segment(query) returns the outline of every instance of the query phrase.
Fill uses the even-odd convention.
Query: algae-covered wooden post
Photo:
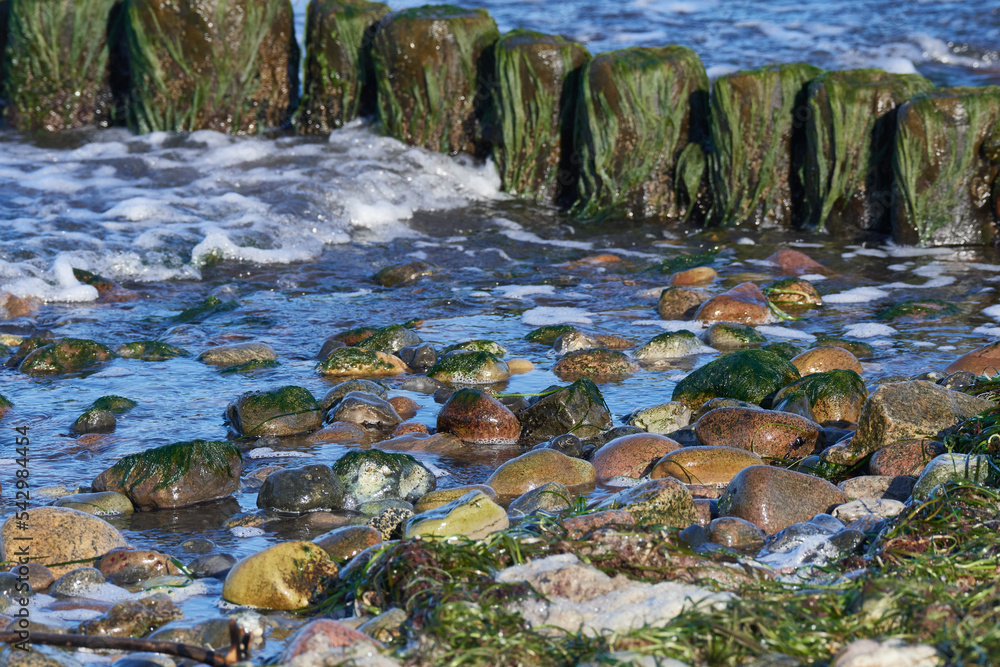
[[[7,120],[10,127],[28,131],[59,131],[86,126],[105,126],[110,125],[114,104],[110,83],[108,33],[115,30],[111,24],[112,10],[118,0],[10,0],[9,13],[3,97],[7,99]]]
[[[716,225],[791,226],[793,221],[794,202],[802,200],[802,193],[798,173],[804,154],[804,133],[808,112],[805,102],[806,86],[823,71],[808,64],[796,63],[769,66],[758,69],[737,72],[720,77],[714,83],[711,96],[711,133],[710,176],[713,199],[711,222]]]
[[[128,0],[125,28],[126,50],[131,70],[128,117],[130,126],[138,132],[210,129],[227,133],[252,134],[287,124],[298,97],[298,48],[294,33],[291,0]]]
[[[612,210],[634,216],[657,216],[670,221],[682,220],[688,215],[701,184],[704,168],[702,145],[707,136],[707,104],[708,80],[702,63],[692,50],[677,45],[658,48],[636,47],[597,55],[584,67],[577,106],[575,145],[581,160],[577,211],[588,216]]]
[[[917,94],[930,91],[934,85],[918,74],[892,74],[875,68],[827,72],[814,79],[808,88],[808,111],[806,123],[806,152],[802,178],[806,200],[806,224],[815,229],[826,229],[837,235],[850,235],[855,232],[889,233],[891,229],[890,215],[892,199],[892,156],[895,142],[896,112],[899,106]]]
[[[488,87],[482,79],[492,68],[479,61],[500,36],[493,20],[485,10],[461,8],[449,5],[433,5],[392,13],[383,19],[375,36],[373,49],[378,95],[378,113],[386,133],[408,144],[446,153],[483,152],[478,138],[480,118],[485,104],[481,93]]]
[[[296,121],[299,132],[306,134],[326,134],[359,116],[373,114],[375,110],[375,85],[373,64],[371,60],[371,45],[378,22],[390,11],[387,5],[366,0],[311,0],[307,8],[305,47],[306,51],[303,87],[303,94]]]
[[[943,88],[916,97],[899,108],[893,170],[899,192],[893,204],[893,239],[899,243],[929,245],[958,245],[987,244],[995,240],[1000,219],[1000,178],[1000,86]]]
[[[560,37],[519,29],[505,34],[496,44],[494,50],[495,71],[489,136],[493,145],[493,157],[501,176],[502,186],[508,193],[535,200],[553,203],[562,198],[575,186],[577,170],[572,159],[572,133],[580,69],[590,56],[583,46]]]

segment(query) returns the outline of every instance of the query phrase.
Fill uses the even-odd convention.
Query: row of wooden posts
[[[641,216],[677,223],[803,228],[845,239],[889,233],[899,242],[932,245],[993,243],[1000,217],[1000,91],[999,87],[937,88],[923,76],[871,70],[827,71],[798,62],[727,74],[710,84],[698,55],[686,47],[632,48],[592,55],[583,46],[565,38],[520,29],[501,35],[487,11],[439,5],[394,12],[386,5],[365,0],[311,0],[308,8],[302,93],[299,97],[299,55],[290,0],[0,0],[0,46],[4,55],[0,78],[7,127],[28,132],[56,132],[86,126],[127,125],[136,132],[212,130],[243,134],[290,130],[303,134],[327,134],[359,116],[374,115],[385,133],[409,144],[447,153],[467,152],[495,160],[506,192],[564,207],[586,217]]]

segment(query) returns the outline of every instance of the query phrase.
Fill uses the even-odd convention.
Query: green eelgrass
[[[11,0],[4,74],[0,79],[4,82],[9,125],[25,131],[57,131],[94,124],[107,125],[110,121],[112,102],[108,72],[109,50],[107,38],[110,29],[113,39],[117,27],[111,16],[116,0]]]
[[[129,109],[129,125],[138,132],[165,131],[190,131],[207,128],[233,132],[254,132],[263,130],[269,101],[256,98],[261,81],[262,52],[273,47],[269,42],[276,24],[291,9],[279,0],[215,0],[213,10],[203,17],[192,9],[182,14],[172,12],[161,4],[139,0],[130,0],[126,11],[125,34],[132,76]],[[226,38],[238,33],[239,39]]]

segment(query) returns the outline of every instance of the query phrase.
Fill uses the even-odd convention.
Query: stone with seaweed
[[[902,322],[920,322],[944,320],[954,317],[960,313],[960,309],[953,303],[939,299],[931,299],[906,300],[881,311],[875,316],[878,321]]]
[[[358,349],[392,354],[396,354],[404,347],[419,344],[423,342],[420,336],[411,329],[399,324],[394,324],[377,330],[360,342],[355,345]]]
[[[391,10],[383,3],[364,0],[312,0],[307,7],[305,44],[306,48],[302,99],[297,112],[296,125],[299,133],[325,135],[360,116],[372,115],[375,111],[375,90],[374,67],[371,57],[371,45],[378,22]]]
[[[132,0],[124,10],[124,46],[130,69],[128,125],[137,132],[210,130],[235,134],[255,134],[287,124],[298,97],[298,50],[293,23],[293,12],[290,0],[179,0],[170,4],[153,0]]]
[[[18,367],[20,372],[31,375],[54,375],[74,373],[93,370],[102,365],[116,356],[108,347],[95,341],[86,339],[63,338],[38,348],[27,355]]]
[[[172,358],[190,356],[188,351],[161,341],[151,340],[144,340],[123,344],[118,347],[116,352],[120,357],[128,359],[138,359],[144,361],[164,361]]]
[[[552,345],[561,336],[565,334],[578,331],[574,326],[567,324],[561,324],[559,325],[545,325],[532,330],[525,335],[524,339],[534,343],[545,345]]]
[[[406,454],[386,452],[376,449],[350,451],[332,466],[334,474],[341,479],[344,489],[343,508],[353,510],[368,502],[391,499],[402,500],[412,503],[436,488],[436,477],[412,456]]]
[[[118,14],[117,0],[11,0],[0,12],[9,14],[6,36],[7,47],[3,95],[7,101],[7,126],[30,132],[56,132],[93,125],[107,127],[112,123],[114,104],[110,78],[109,43],[117,38],[118,23],[112,16]]]
[[[807,85],[823,72],[819,68],[801,63],[770,66],[723,75],[714,82],[711,95],[711,149],[708,161],[713,204],[710,221],[718,226],[787,227],[793,223],[795,202],[801,199],[802,192],[798,171],[804,157],[804,119],[809,110],[805,103]]]
[[[995,238],[998,218],[996,185],[1000,155],[1000,86],[942,88],[917,96],[899,108],[893,167],[899,194],[893,201],[892,220],[893,239],[899,244],[932,246],[955,245],[989,245]]]
[[[533,445],[566,433],[570,433],[582,439],[590,438],[612,427],[611,414],[599,389],[593,381],[587,378],[582,378],[565,387],[550,387],[533,403],[517,415],[522,425],[520,440],[522,445]]]
[[[700,408],[705,401],[718,397],[743,400],[760,405],[774,393],[786,385],[800,377],[799,373],[789,361],[772,352],[757,349],[739,351],[725,354],[692,372],[677,384],[672,395],[672,399],[683,403],[693,410]]]
[[[555,202],[567,199],[575,185],[572,140],[576,99],[581,66],[591,57],[585,47],[562,37],[518,29],[505,34],[494,47],[494,86],[487,126],[493,145],[492,154],[501,176],[502,188],[509,193],[537,201]]]
[[[488,352],[478,351],[455,351],[441,357],[438,361],[427,373],[428,377],[447,384],[472,385],[489,384],[509,379],[511,374],[507,363]]]
[[[408,144],[450,154],[483,152],[479,141],[482,94],[479,86],[481,74],[492,69],[486,62],[489,58],[487,51],[500,36],[493,20],[484,9],[465,9],[451,5],[429,5],[388,14],[381,22],[373,43],[373,56],[378,94],[378,116],[388,134]]]
[[[894,74],[876,68],[825,72],[809,83],[805,127],[806,149],[802,177],[805,194],[807,224],[817,229],[826,229],[838,237],[849,238],[859,232],[889,233],[891,229],[890,215],[892,202],[892,160],[896,131],[897,108],[916,95],[930,91],[934,84],[918,74]]]
[[[258,493],[256,507],[285,513],[298,514],[315,510],[339,509],[343,504],[344,489],[340,478],[334,475],[330,467],[323,464],[317,464],[296,468],[283,469],[273,472],[266,477]]]
[[[242,459],[240,452],[231,442],[195,440],[175,443],[126,456],[96,477],[91,487],[96,491],[115,491],[125,494],[139,511],[184,507],[227,497],[239,488]]]
[[[691,215],[701,191],[705,168],[703,145],[708,136],[707,115],[708,78],[699,57],[687,47],[668,46],[659,48],[637,47],[600,54],[585,65],[577,100],[575,146],[580,158],[577,211],[586,217],[616,211],[632,216],[656,216],[669,221],[681,221]]]
[[[175,323],[199,323],[210,317],[222,313],[231,311],[235,309],[239,306],[238,302],[234,300],[225,302],[215,295],[212,295],[207,297],[201,302],[183,310],[170,320]]]
[[[781,389],[773,399],[777,410],[794,412],[820,423],[831,422],[857,422],[868,393],[864,380],[853,370],[836,369],[807,375]],[[793,405],[803,405],[807,408],[807,413],[796,409],[792,409]],[[802,397],[796,397],[791,394],[802,391]]]
[[[286,436],[309,432],[317,429],[322,425],[323,413],[318,402],[306,388],[295,386],[286,386],[264,391],[253,391],[245,393],[229,404],[227,408],[227,420],[235,432],[244,436],[259,436],[263,435]]]

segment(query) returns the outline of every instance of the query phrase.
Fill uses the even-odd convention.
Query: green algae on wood
[[[125,11],[125,47],[131,71],[129,125],[138,132],[214,130],[226,133],[253,134],[285,125],[298,98],[298,49],[294,32],[290,0],[178,0],[168,3],[157,0],[130,0]]]
[[[560,37],[519,29],[505,34],[494,46],[495,73],[490,122],[490,137],[493,141],[493,157],[501,176],[502,188],[509,193],[537,201],[555,202],[564,199],[573,186],[575,166],[572,159],[572,133],[580,68],[590,56],[584,46]]]
[[[6,55],[4,59],[3,94],[7,101],[7,122],[10,127],[32,132],[45,131],[53,132],[93,125],[106,127],[111,123],[114,104],[110,81],[108,37],[114,40],[117,33],[117,22],[110,19],[119,0],[10,0]]]
[[[929,246],[990,244],[996,237],[996,226],[1000,219],[997,173],[1000,168],[1000,151],[995,150],[1000,141],[1000,86],[942,88],[917,96],[899,108],[897,119],[897,129],[893,167],[899,195],[893,201],[892,222],[893,239],[898,243]]]
[[[637,47],[600,54],[584,66],[577,103],[574,137],[580,161],[577,210],[587,217],[615,209],[632,216],[655,216],[674,221],[685,219],[692,210],[697,193],[691,189],[703,179],[697,168],[705,163],[699,146],[707,137],[707,99],[709,84],[703,65],[696,54],[686,47],[668,46],[659,48]]]
[[[826,72],[809,83],[805,129],[806,149],[802,178],[806,200],[806,224],[818,230],[826,228],[834,233],[867,232],[889,233],[891,227],[890,218],[892,199],[892,158],[895,141],[897,108],[915,95],[930,91],[934,84],[918,74],[892,74],[875,68]]]
[[[479,88],[482,56],[500,36],[495,24],[485,9],[465,9],[451,5],[432,5],[391,13],[381,21],[373,43],[373,53],[378,93],[378,115],[386,133],[408,144],[451,154],[460,152],[477,153],[477,149],[482,100]]]
[[[306,25],[306,54],[304,70],[303,93],[296,120],[298,131],[304,134],[327,134],[359,116],[369,115],[375,113],[375,90],[374,67],[371,58],[371,46],[377,24],[390,10],[386,4],[364,0],[311,0],[307,8]]]
[[[797,169],[804,157],[804,121],[809,109],[804,105],[806,86],[823,71],[819,68],[801,63],[769,66],[725,75],[715,81],[711,93],[711,148],[709,157],[712,198],[711,222],[716,225],[792,226],[795,202],[802,195]]]
[[[693,410],[699,409],[705,401],[717,397],[730,398],[747,401],[759,405],[769,396],[801,376],[789,361],[772,352],[757,349],[739,351],[726,354],[693,371],[678,383],[673,392],[672,400],[680,401]]]

